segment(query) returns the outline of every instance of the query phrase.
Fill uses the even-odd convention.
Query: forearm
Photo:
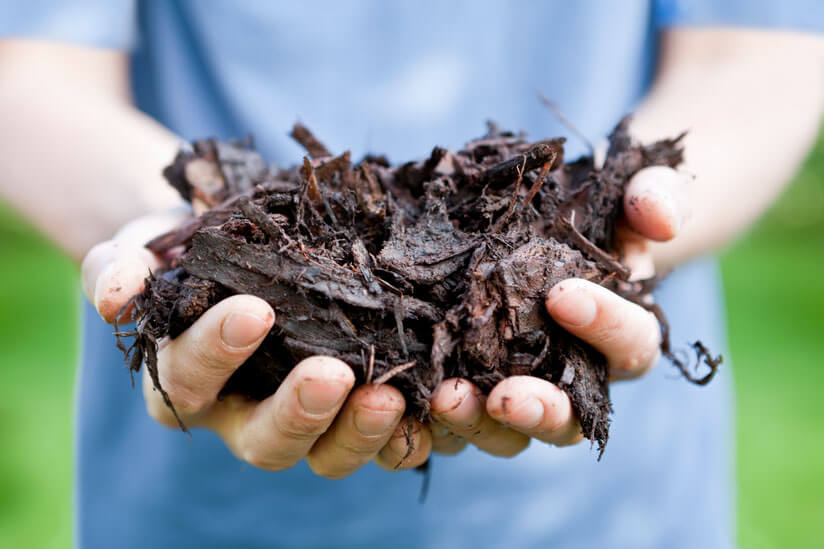
[[[0,165],[0,196],[21,212],[62,249],[78,260],[96,243],[109,237],[124,223],[145,213],[179,204],[180,200],[162,179],[161,169],[175,154],[179,141],[175,135],[131,106],[128,91],[127,65],[123,54],[50,44],[0,42]]]
[[[633,133],[643,140],[652,140],[687,130],[683,171],[695,177],[688,190],[690,217],[679,236],[672,242],[654,245],[655,262],[666,268],[722,246],[748,227],[773,201],[796,171],[815,139],[824,103],[824,40],[810,35],[734,30],[707,30],[685,29],[668,31],[663,37],[658,75],[651,92],[639,108],[633,124]]]

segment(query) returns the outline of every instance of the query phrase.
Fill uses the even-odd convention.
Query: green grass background
[[[824,138],[784,196],[756,227],[723,255],[722,261],[729,316],[729,332],[737,385],[738,527],[740,546],[748,549],[824,547],[824,305]],[[71,546],[72,394],[77,351],[79,290],[76,268],[4,207],[0,206],[0,548],[62,548]]]

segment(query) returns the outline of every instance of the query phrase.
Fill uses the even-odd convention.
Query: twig
[[[414,420],[412,416],[407,416],[404,421],[402,428],[402,432],[407,445],[407,449],[405,454],[394,468],[395,470],[399,470],[410,456],[414,453],[415,449],[412,430],[414,425]]]
[[[297,122],[294,126],[290,136],[298,142],[307,152],[313,159],[332,156],[332,155],[328,150],[311,132],[308,128]]]
[[[709,367],[709,372],[702,377],[695,377],[689,370],[687,364],[676,356],[671,347],[669,323],[659,305],[652,303],[646,303],[636,296],[624,296],[653,314],[658,322],[661,330],[661,354],[668,359],[678,369],[685,379],[697,385],[703,386],[709,383],[714,377],[723,361],[723,356],[712,357],[709,351],[700,340],[691,345],[696,354],[696,368],[700,365],[703,359],[704,364]]]
[[[563,125],[580,139],[581,139],[588,148],[591,156],[595,157],[595,148],[590,140],[574,125],[570,119],[566,117],[557,105],[549,99],[539,90],[538,90],[539,99],[556,117]]]
[[[524,170],[526,166],[527,157],[525,153],[523,156],[523,162],[517,172],[518,175],[514,191],[506,211],[499,219],[492,228],[492,232],[499,232],[505,225],[513,213],[517,204],[517,200],[523,178]]]
[[[273,221],[265,211],[253,202],[251,198],[247,196],[243,196],[238,200],[237,205],[243,215],[252,222],[266,234],[273,242],[277,242],[280,238],[284,239],[288,246],[292,241],[279,225]]]
[[[540,189],[548,173],[551,169],[554,164],[551,162],[546,162],[542,167],[537,179],[531,188],[527,196],[522,203],[523,207],[525,207],[530,204]]]
[[[529,171],[547,163],[553,164],[561,157],[562,149],[561,145],[546,143],[539,143],[523,153],[523,157],[517,157],[499,163],[481,172],[476,176],[481,183],[494,187],[505,187],[516,177],[519,171]]]
[[[394,309],[394,314],[399,340],[404,357],[407,358],[409,354],[405,335],[403,322],[404,312],[402,309],[402,302],[398,302]]]
[[[568,230],[569,237],[575,244],[579,246],[584,253],[588,255],[594,260],[600,263],[606,268],[616,273],[619,278],[624,281],[628,281],[631,273],[629,269],[607,253],[587,239],[574,225],[574,211],[572,217],[568,219],[561,217],[561,224]]]
[[[366,384],[371,384],[374,371],[375,353],[375,348],[373,344],[370,344],[370,353],[367,371],[366,374]]]
[[[414,360],[409,362],[398,365],[392,368],[377,378],[373,383],[376,385],[381,385],[385,383],[397,375],[415,366],[416,362]]]

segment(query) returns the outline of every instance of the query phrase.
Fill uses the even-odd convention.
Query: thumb
[[[179,210],[142,217],[127,224],[113,239],[94,246],[85,257],[81,266],[81,280],[85,295],[105,321],[111,323],[130,298],[143,290],[144,282],[150,271],[156,270],[161,264],[160,260],[142,245],[148,240],[178,225],[185,217],[184,213]]]
[[[673,239],[679,232],[684,221],[688,216],[687,197],[687,177],[673,169],[665,166],[652,166],[641,170],[633,176],[626,189],[624,200],[625,217],[629,226],[641,236],[654,241],[667,241]]]

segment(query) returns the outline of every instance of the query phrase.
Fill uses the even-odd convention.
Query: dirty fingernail
[[[463,399],[456,408],[440,415],[439,417],[444,423],[455,426],[463,426],[466,428],[471,428],[481,421],[483,409],[477,397],[470,392]]]
[[[220,335],[223,342],[228,346],[238,348],[243,348],[253,344],[263,337],[269,329],[269,324],[263,319],[255,315],[247,313],[232,312],[224,321],[221,327]]]
[[[555,320],[560,323],[575,327],[584,327],[590,325],[595,319],[597,312],[597,306],[593,298],[585,292],[581,290],[569,290],[563,291],[563,287],[558,289],[560,290],[547,301],[547,307],[550,313]]]
[[[320,414],[328,412],[340,405],[348,392],[348,386],[340,382],[307,380],[303,382],[298,391],[298,397],[301,405],[308,413],[315,414]]]
[[[544,410],[543,404],[537,399],[533,397],[529,397],[528,399],[508,415],[509,424],[515,427],[524,428],[532,428],[538,425],[543,418]]]
[[[375,436],[383,434],[393,428],[396,422],[400,417],[400,411],[389,411],[377,410],[366,408],[359,408],[355,411],[354,418],[354,423],[357,430],[362,434],[366,436]]]

